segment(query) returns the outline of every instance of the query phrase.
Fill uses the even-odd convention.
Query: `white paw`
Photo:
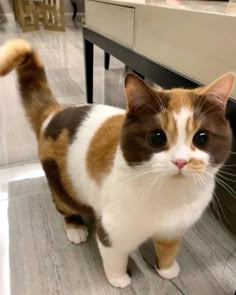
[[[170,268],[166,269],[158,269],[156,265],[155,268],[158,274],[163,278],[168,279],[172,279],[178,277],[180,270],[180,268],[177,262],[175,261],[173,265]]]
[[[114,287],[120,288],[124,288],[128,286],[129,284],[130,286],[131,280],[131,279],[129,275],[128,274],[124,274],[123,276],[116,278],[118,277],[107,277],[108,280],[110,284]]]
[[[78,228],[75,228],[71,227],[66,228],[66,233],[67,237],[71,243],[79,244],[83,242],[87,241],[88,235],[88,230],[86,226],[82,226]]]

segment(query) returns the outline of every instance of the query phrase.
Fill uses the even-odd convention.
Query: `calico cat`
[[[147,86],[142,80],[133,74],[128,74],[125,80],[125,91],[127,102],[127,110],[103,105],[84,105],[65,108],[56,101],[48,85],[44,67],[36,51],[24,40],[13,40],[0,48],[0,75],[4,75],[16,68],[22,101],[26,114],[38,140],[38,153],[50,187],[53,199],[57,208],[64,216],[65,231],[69,240],[77,244],[87,241],[88,231],[82,217],[85,214],[93,214],[96,218],[96,234],[106,276],[111,285],[122,288],[130,284],[131,280],[127,272],[127,262],[129,254],[148,238],[153,238],[156,254],[156,270],[161,277],[170,279],[179,275],[179,266],[175,260],[184,234],[200,217],[212,198],[215,182],[215,175],[226,159],[231,147],[232,136],[229,123],[225,117],[225,105],[234,85],[235,73],[228,73],[207,86],[191,90],[177,89],[156,91]]]

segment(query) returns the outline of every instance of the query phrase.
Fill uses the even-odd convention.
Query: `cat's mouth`
[[[183,172],[184,171],[178,171],[177,173],[172,176],[172,177],[177,178],[182,178],[186,176]]]

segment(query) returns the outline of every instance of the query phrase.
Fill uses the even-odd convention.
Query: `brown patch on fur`
[[[81,216],[79,215],[73,215],[69,216],[66,216],[64,219],[64,227],[66,232],[69,229],[83,229],[87,231],[87,227],[84,222]]]
[[[197,122],[198,126],[198,130],[203,130],[209,132],[210,138],[206,146],[202,147],[201,150],[208,152],[210,155],[212,165],[218,165],[225,161],[228,155],[232,142],[232,132],[228,120],[226,119],[224,110],[221,103],[212,95],[197,95],[192,92],[191,96],[193,104],[194,113],[193,117],[195,122]]]
[[[104,122],[99,128],[94,135],[90,143],[87,153],[86,162],[88,171],[91,177],[98,183],[100,183],[102,179],[105,174],[109,173],[112,167],[116,150],[119,143],[121,130],[125,117],[125,115],[117,115],[112,117],[111,117]]]
[[[175,260],[178,253],[181,241],[181,239],[178,239],[174,240],[162,240],[158,241],[156,240],[155,239],[154,244],[156,255],[156,264],[158,269],[163,269],[170,268],[173,264]]]
[[[122,130],[121,135],[121,149],[125,158],[127,162],[130,166],[134,166],[143,163],[141,162],[149,161],[153,154],[160,152],[168,148],[168,142],[166,146],[156,147],[151,146],[148,139],[148,135],[152,132],[162,128],[162,121],[166,120],[165,115],[156,116],[158,114],[151,112],[145,112],[138,115],[127,114]]]
[[[112,245],[111,241],[106,231],[103,226],[101,219],[102,218],[99,218],[96,223],[96,231],[99,239],[102,244],[107,247],[111,247]]]
[[[45,131],[45,136],[47,137],[51,137],[55,140],[56,140],[64,129],[67,129],[69,133],[70,142],[72,142],[75,134],[79,125],[83,122],[89,111],[91,110],[92,106],[88,105],[84,105],[86,106],[74,107],[70,107],[65,109],[60,112],[57,113],[52,119],[48,125]]]
[[[75,192],[72,184],[67,172],[66,164],[67,156],[67,152],[70,141],[69,132],[67,129],[64,129],[58,137],[56,141],[49,137],[47,139],[42,133],[39,140],[39,156],[43,166],[45,173],[47,177],[54,201],[58,210],[66,215],[83,214],[93,214],[92,208],[85,205],[79,202],[75,197]]]
[[[85,226],[85,224],[81,216],[79,215],[69,215],[71,216],[66,216],[64,219],[65,229],[72,228],[73,228],[77,229]]]

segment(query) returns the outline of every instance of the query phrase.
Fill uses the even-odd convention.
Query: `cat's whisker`
[[[227,217],[226,216],[222,206],[218,197],[215,191],[214,194],[214,195],[216,199],[215,198],[216,202],[216,205],[217,203],[222,213],[225,220],[229,223],[230,223]],[[223,222],[222,222],[220,214],[219,213],[219,217],[223,225]]]
[[[219,178],[232,182],[236,182],[236,180],[231,179],[223,175],[222,176],[219,172],[218,176]]]
[[[204,115],[204,117],[208,114],[210,110],[216,108],[214,107],[219,107],[216,105],[214,105],[210,107],[204,112],[202,112],[202,109],[207,100],[206,99],[202,99],[201,106],[198,105],[197,108],[197,116],[198,118],[201,113],[200,119],[202,115],[203,117]]]
[[[149,187],[148,194],[146,194],[146,199],[149,200],[149,199],[152,194],[154,188],[159,185],[161,177],[162,176],[158,176],[158,177],[154,179],[154,180]]]
[[[215,212],[219,219],[221,224],[223,225],[222,219],[221,218],[220,213],[217,206],[216,199],[215,200],[213,196],[212,203],[213,207]]]
[[[216,198],[215,200],[213,196],[212,201],[212,203],[216,213],[220,220],[222,224],[223,224],[220,213],[217,206],[216,200],[220,201],[217,199],[217,196],[215,192],[212,194],[214,194]],[[202,174],[201,176],[200,176],[206,187],[207,189],[207,182]],[[223,208],[221,207],[222,212],[223,212]]]
[[[198,174],[199,178],[201,181],[203,185],[203,186],[207,188],[207,184],[204,180],[203,176],[200,174]]]
[[[230,151],[228,152],[231,154],[236,155],[236,152]]]
[[[149,189],[149,187],[152,187],[153,182],[155,185],[156,181],[156,176],[154,175],[149,181],[148,180],[146,184],[145,182],[145,184],[142,188],[141,192],[139,192],[139,194],[137,196],[138,200],[140,198],[142,200],[143,200],[143,196],[145,196],[145,194]]]
[[[155,170],[151,167],[147,168],[149,169],[145,169],[137,172],[132,175],[127,179],[127,178],[123,181],[114,187],[113,188],[110,192],[109,190],[109,194],[112,193],[113,193],[121,188],[125,185],[128,184],[133,181],[150,173],[153,173],[154,171]],[[162,171],[161,172],[165,172],[163,171]],[[160,172],[158,173],[160,174]]]
[[[232,179],[229,178],[224,175],[231,176],[235,177],[236,175],[236,174],[231,173],[224,171],[220,170],[217,172],[217,176],[229,181],[234,182],[236,182],[236,180]],[[213,172],[214,175],[216,172],[215,170],[211,171],[210,168],[208,172],[211,173]]]
[[[236,192],[227,184],[221,179],[220,180],[217,176],[216,178],[216,182],[229,193],[232,197],[236,199]]]
[[[197,118],[203,122],[201,123],[203,123],[209,119],[209,117],[214,116],[219,113],[217,112],[217,110],[216,112],[212,112],[209,114],[203,113]]]
[[[219,171],[218,175],[219,174],[222,175],[222,174],[227,176],[236,177],[236,174],[223,171]]]
[[[159,188],[159,191],[161,191],[162,187],[163,186],[166,179],[165,175],[164,177],[163,175],[161,181]]]
[[[226,167],[231,166],[229,167],[233,166],[236,166],[236,164],[223,164],[222,167]]]
[[[206,102],[206,100],[204,99],[200,100],[199,101],[199,102],[196,107],[196,111],[195,111],[197,118],[201,112],[201,111],[203,107]]]
[[[112,190],[111,190],[106,194],[110,194],[115,192],[121,188],[125,185],[128,184],[133,181],[136,180],[136,179],[144,176],[153,171],[149,169],[148,170],[141,173],[142,172],[140,172],[129,177],[128,180],[126,177],[125,181],[119,182],[119,184],[113,187]]]

